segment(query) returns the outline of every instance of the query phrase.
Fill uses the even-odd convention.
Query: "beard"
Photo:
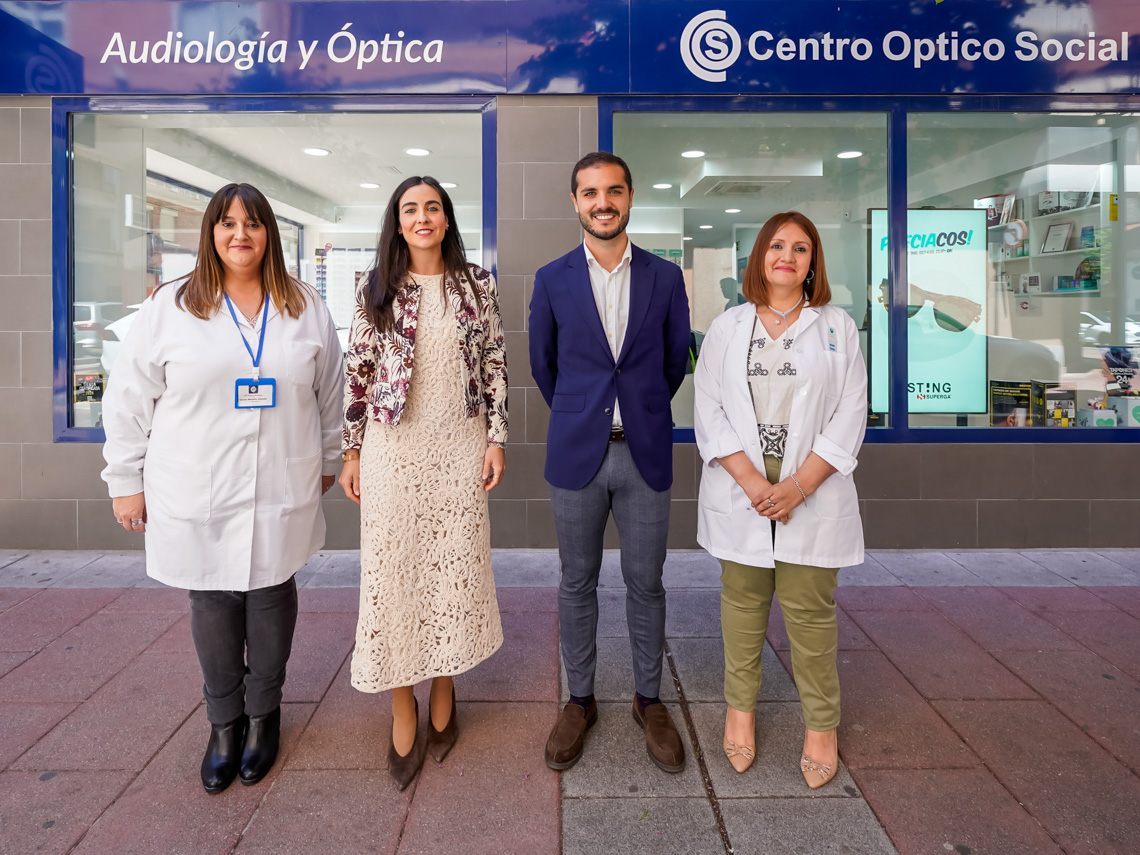
[[[631,217],[628,210],[623,217],[615,209],[601,209],[589,215],[579,213],[580,224],[585,231],[599,240],[611,240],[623,234]],[[616,219],[610,221],[609,227],[604,230],[593,221],[592,217],[597,214],[614,214]]]

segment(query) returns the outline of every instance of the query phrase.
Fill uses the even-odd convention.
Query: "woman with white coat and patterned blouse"
[[[118,358],[103,403],[105,471],[116,519],[129,532],[144,533],[148,575],[162,583],[190,590],[192,636],[204,676],[204,693],[211,734],[201,766],[202,786],[210,793],[222,792],[239,774],[243,784],[257,784],[273,765],[279,748],[282,691],[297,615],[295,574],[324,543],[325,527],[320,498],[334,483],[341,427],[339,400],[341,352],[331,314],[317,292],[288,274],[274,214],[263,194],[248,184],[228,184],[214,194],[203,215],[196,266],[186,279],[161,285],[141,305]]]
[[[745,772],[755,756],[755,710],[761,675],[761,657],[773,595],[778,597],[791,645],[793,668],[806,726],[800,768],[810,788],[822,787],[835,775],[838,759],[839,686],[836,661],[837,629],[834,597],[838,567],[862,563],[863,533],[853,475],[865,431],[867,411],[867,377],[855,324],[846,312],[832,305],[819,232],[809,219],[796,211],[774,215],[760,230],[744,273],[743,291],[748,303],[727,310],[710,325],[695,371],[695,434],[704,465],[698,501],[698,542],[722,562],[722,630],[724,639],[726,716],[723,750],[736,772]]]
[[[488,271],[467,263],[449,195],[434,178],[413,176],[396,187],[384,216],[375,263],[362,284],[350,334],[345,387],[344,463],[340,482],[349,496],[361,504],[361,594],[356,643],[351,664],[352,685],[364,692],[392,691],[392,729],[387,766],[401,791],[416,777],[427,751],[440,763],[457,740],[454,676],[470,669],[501,647],[502,633],[491,566],[487,493],[501,480],[505,465],[507,380],[502,327],[495,281]],[[427,737],[420,738],[414,684],[431,679]]]

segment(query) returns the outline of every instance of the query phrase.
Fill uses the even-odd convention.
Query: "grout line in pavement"
[[[690,739],[708,801],[713,813],[722,844],[729,855],[733,855],[734,849],[731,843],[708,768],[706,764],[695,726],[690,713],[688,703],[672,654],[668,639],[666,639],[664,654],[673,680],[681,711]]]

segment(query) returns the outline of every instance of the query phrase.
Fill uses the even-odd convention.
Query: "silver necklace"
[[[776,310],[770,304],[766,307],[775,314],[781,317],[774,322],[778,325],[783,323],[788,315],[800,306],[804,299],[804,294],[802,291],[800,297],[794,305],[785,311]]]

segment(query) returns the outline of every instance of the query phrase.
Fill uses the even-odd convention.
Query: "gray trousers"
[[[659,696],[665,633],[666,604],[662,576],[669,522],[670,490],[658,492],[649,487],[640,475],[624,442],[612,442],[595,477],[579,491],[552,487],[552,504],[558,542],[561,571],[559,602],[561,650],[571,695],[586,696],[593,693],[597,650],[598,601],[596,591],[601,567],[604,531],[611,510],[619,533],[621,569],[626,588],[626,614],[632,653],[636,692],[647,698]]]
[[[226,724],[246,713],[252,716],[267,715],[280,705],[298,610],[297,590],[294,577],[279,585],[247,592],[233,591],[190,591],[192,636],[204,677],[204,694],[208,720],[213,724]]]

